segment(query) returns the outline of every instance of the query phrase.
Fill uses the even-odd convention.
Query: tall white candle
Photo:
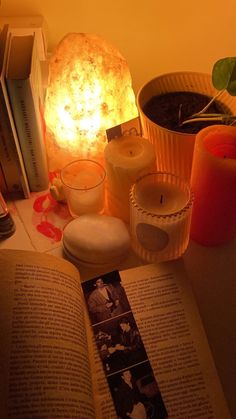
[[[147,139],[136,136],[126,136],[120,138],[114,139],[109,142],[105,148],[104,153],[107,176],[107,198],[108,210],[111,214],[120,218],[127,222],[129,221],[129,196],[130,188],[137,178],[143,175],[156,170],[156,159],[153,146]]]

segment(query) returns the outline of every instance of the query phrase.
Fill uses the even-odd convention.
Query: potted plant
[[[210,99],[206,105],[199,111],[191,115],[184,120],[180,122],[180,126],[186,126],[190,124],[194,124],[199,122],[214,123],[220,123],[233,125],[236,121],[236,115],[233,115],[228,112],[221,106],[216,107],[216,113],[210,113],[209,110],[212,105],[215,105],[216,101],[219,100],[223,93],[226,91],[232,96],[236,96],[236,57],[228,57],[219,60],[214,64],[212,72],[212,84],[218,91],[215,96]],[[220,112],[221,109],[224,112]]]
[[[236,115],[236,58],[225,58],[216,62],[211,74],[191,72],[183,72],[167,73],[156,77],[144,85],[138,92],[137,101],[143,132],[143,136],[147,138],[154,144],[157,158],[157,169],[178,175],[188,181],[190,180],[193,154],[196,133],[207,125],[218,123],[233,123]]]

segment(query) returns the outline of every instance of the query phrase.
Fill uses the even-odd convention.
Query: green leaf
[[[212,74],[212,82],[215,88],[219,90],[221,90],[226,89],[230,95],[236,96],[236,57],[227,57],[222,59],[221,59],[216,62],[213,67]]]

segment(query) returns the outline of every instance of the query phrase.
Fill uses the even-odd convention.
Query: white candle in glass
[[[180,189],[178,186],[167,183],[162,182],[158,182],[158,184],[153,183],[144,185],[139,188],[136,192],[136,199],[140,206],[141,206],[146,210],[155,214],[160,215],[167,215],[171,214],[180,210],[185,206],[187,202],[189,197],[187,192]]]
[[[147,139],[136,136],[124,136],[124,137],[113,139],[109,142],[105,148],[104,153],[107,176],[107,197],[108,209],[111,214],[120,218],[127,222],[129,221],[129,193],[132,185],[138,177],[156,170],[156,159],[154,149],[151,143]]]
[[[104,199],[105,187],[104,189],[105,172],[104,168],[97,162],[84,159],[86,160],[77,160],[67,165],[61,172],[61,177],[66,198],[69,209],[72,216],[76,217],[83,214],[92,213],[101,213],[104,208]]]
[[[152,173],[138,179],[131,189],[130,195],[131,209],[131,237],[133,247],[140,257],[149,262],[158,262],[177,258],[181,256],[186,249],[189,241],[189,234],[193,196],[188,184],[181,179],[171,174],[163,173]]]

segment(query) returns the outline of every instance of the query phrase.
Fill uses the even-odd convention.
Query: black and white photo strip
[[[82,283],[82,287],[89,314],[93,329],[95,340],[108,382],[118,417],[122,419],[132,418],[137,419],[163,419],[168,416],[158,385],[155,378],[138,328],[135,320],[118,271],[114,271]]]

